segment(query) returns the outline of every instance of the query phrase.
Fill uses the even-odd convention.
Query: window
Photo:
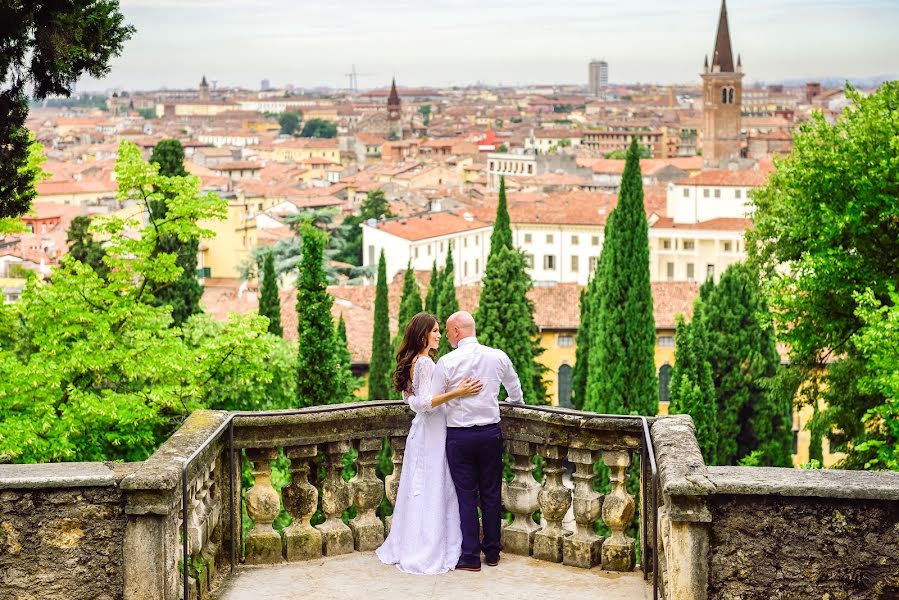
[[[661,242],[662,249],[669,250],[671,249],[671,240],[669,239],[663,239]]]
[[[577,255],[573,255],[569,258],[571,258],[570,265],[570,270],[573,272],[578,272],[579,268],[579,258]]]
[[[742,190],[738,189],[736,190],[735,191],[735,198],[737,199],[741,199],[742,197]]]
[[[709,189],[703,189],[703,196],[704,198],[708,198],[710,194],[709,193]]]
[[[432,249],[431,244],[428,244],[427,247],[427,255],[430,256],[431,256],[432,252]]]
[[[545,240],[547,244],[551,244],[554,243],[554,238],[553,234],[547,234],[546,236],[546,240]]]
[[[734,88],[730,88],[729,91],[729,103],[734,105],[735,101],[735,92]]]
[[[689,262],[686,266],[686,276],[689,281],[693,281],[695,278],[695,273],[694,264]]]
[[[723,243],[724,252],[731,252],[732,250],[732,242],[728,241],[727,241]]]
[[[533,269],[534,267],[534,256],[531,254],[526,254],[525,257],[527,267]]]
[[[566,334],[559,334],[557,337],[557,345],[560,347],[572,347],[574,344],[574,336]]]
[[[444,250],[444,242],[441,241],[439,245],[439,251],[442,253]]]
[[[464,238],[463,239],[463,248],[467,248],[467,244],[468,238],[466,237]]]
[[[544,270],[555,270],[555,255],[544,255],[543,266]]]
[[[722,104],[727,104],[727,90],[726,88],[722,88]]]
[[[419,256],[419,249],[420,248],[416,247],[414,249],[414,257],[417,259]]]
[[[532,242],[532,235],[533,234],[528,233],[524,234],[524,243],[527,244],[533,243]]]
[[[683,191],[683,195],[684,197],[688,197],[690,196],[690,192],[689,188],[684,188]]]
[[[672,366],[666,363],[659,368],[659,402],[669,402],[669,387],[671,376]]]
[[[666,265],[666,274],[667,278],[669,281],[674,279],[674,263],[669,261]]]
[[[375,265],[375,248],[373,245],[369,245],[368,250],[368,256],[369,260],[368,261],[369,265]]]
[[[715,265],[713,264],[707,264],[707,278],[714,278],[715,272]]]
[[[477,235],[474,239],[475,243],[475,246],[477,246],[479,245],[479,241],[480,237],[478,236]]]
[[[591,274],[595,271],[598,258],[599,257],[592,256],[588,258],[588,267],[589,271]]]
[[[480,272],[479,267],[479,259],[475,259],[474,266],[474,270],[475,274],[478,274]]]
[[[572,375],[572,366],[563,363],[559,368],[558,373],[558,407],[569,408],[572,408],[571,397]]]
[[[683,242],[683,250],[694,250],[695,248],[695,242],[692,240],[686,240],[684,241]]]
[[[571,238],[571,245],[579,245],[579,236],[575,235],[572,235]]]
[[[657,345],[660,347],[674,347],[674,336],[668,335],[660,335],[657,339]]]
[[[720,198],[721,196],[721,190],[716,188],[714,191],[714,197],[716,198]]]
[[[592,236],[591,240],[591,244],[594,246],[599,246],[599,236]]]
[[[464,261],[463,264],[463,276],[466,277],[468,276],[468,261]]]

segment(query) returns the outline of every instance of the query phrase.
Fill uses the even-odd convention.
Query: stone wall
[[[65,599],[70,600],[113,600],[123,596],[123,538],[126,522],[123,497],[115,483],[128,467],[120,465],[114,469],[102,464],[67,463],[50,465],[0,465],[0,598],[7,600]]]
[[[709,599],[729,600],[829,598],[833,600],[870,598],[875,599],[899,598],[899,503],[894,501],[722,494],[711,498],[712,523],[710,540]]]

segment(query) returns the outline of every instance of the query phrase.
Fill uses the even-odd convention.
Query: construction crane
[[[359,92],[358,91],[358,77],[362,76],[365,77],[369,76],[373,76],[373,74],[365,73],[357,73],[355,63],[352,66],[351,72],[343,75],[348,78],[349,84],[349,90],[355,93]]]

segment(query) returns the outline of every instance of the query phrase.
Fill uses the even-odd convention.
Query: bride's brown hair
[[[395,390],[400,392],[409,390],[411,386],[412,365],[415,358],[427,348],[429,336],[438,319],[428,312],[420,312],[413,317],[406,327],[396,357],[396,369],[393,377]],[[427,351],[433,359],[436,355],[436,351]]]

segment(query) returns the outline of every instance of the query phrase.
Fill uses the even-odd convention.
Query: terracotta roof
[[[730,231],[744,231],[752,227],[753,223],[751,219],[745,218],[720,218],[712,219],[695,223],[674,223],[673,219],[669,217],[662,217],[651,227],[654,229],[670,229],[693,230]]]
[[[248,170],[259,170],[264,167],[259,163],[248,161],[231,161],[216,164],[209,167],[213,171],[225,171]]]
[[[446,211],[445,212],[431,213],[415,217],[392,219],[379,222],[377,228],[385,232],[410,241],[415,241],[490,227],[490,222],[481,220],[473,217],[468,219],[459,211]]]
[[[272,145],[272,149],[285,148],[301,149],[305,148],[320,149],[336,149],[339,147],[337,138],[298,138],[281,141],[275,141]]]
[[[109,181],[87,180],[79,181],[44,181],[37,183],[35,187],[39,197],[45,196],[112,192],[116,192],[118,188],[116,183]]]
[[[726,169],[720,169],[705,171],[695,176],[676,181],[676,185],[697,186],[709,186],[760,187],[766,184],[772,170],[760,165],[760,168],[754,168],[741,171],[737,171]]]

